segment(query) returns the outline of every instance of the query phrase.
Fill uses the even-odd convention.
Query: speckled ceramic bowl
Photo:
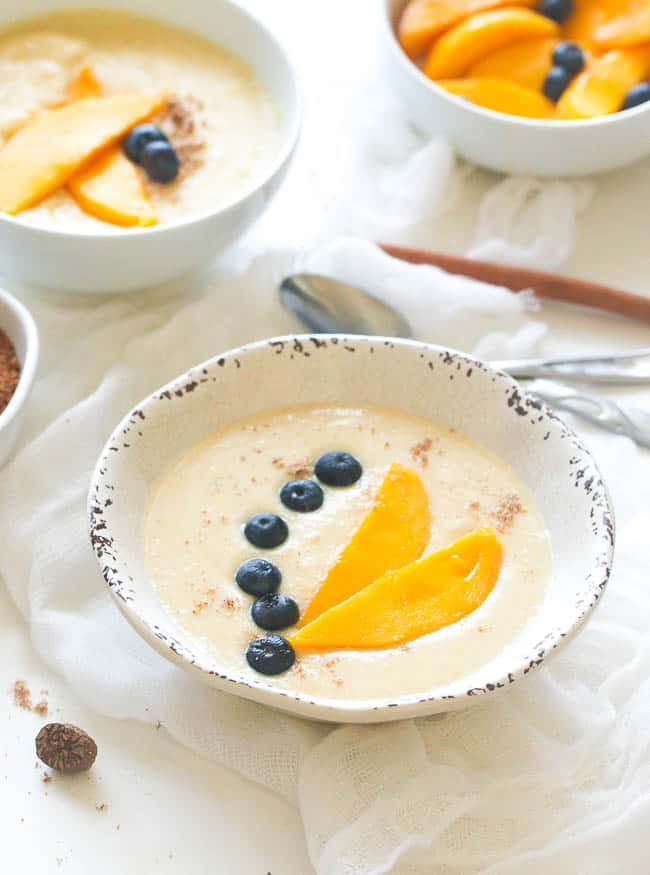
[[[462,707],[522,679],[576,632],[593,610],[608,582],[614,547],[613,513],[607,491],[592,457],[574,433],[545,406],[525,395],[513,379],[467,356],[443,348],[412,342],[363,337],[297,336],[261,342],[229,352],[194,369],[144,400],[116,428],[98,462],[89,495],[90,535],[105,580],[120,609],[139,633],[160,653],[215,687],[306,717],[341,722],[374,722],[414,717]],[[480,669],[447,686],[424,688],[417,696],[401,696],[398,688],[385,700],[367,702],[320,699],[273,690],[272,679],[244,680],[235,669],[217,663],[200,644],[172,622],[157,600],[143,565],[142,525],[149,496],[156,481],[181,454],[225,424],[245,416],[286,405],[288,400],[297,404],[377,404],[428,417],[462,430],[508,461],[532,490],[550,531],[555,570],[544,604],[506,651]]]

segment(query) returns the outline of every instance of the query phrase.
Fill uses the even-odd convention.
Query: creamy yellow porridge
[[[72,10],[30,19],[0,33],[0,146],[30,125],[42,110],[55,111],[67,102],[80,71],[93,77],[93,97],[158,92],[170,97],[164,108],[147,121],[159,126],[174,146],[180,160],[179,175],[165,185],[137,169],[157,223],[171,222],[211,211],[235,199],[276,157],[280,141],[280,115],[268,91],[244,62],[219,46],[195,34],[149,19],[120,11]],[[125,220],[108,224],[82,208],[65,183],[45,198],[18,210],[3,206],[6,212],[18,213],[20,219],[31,224],[79,231],[110,230]],[[128,201],[123,178],[110,188],[111,180],[99,192],[103,195],[108,187],[110,194]],[[2,177],[0,173],[0,200],[2,196]]]
[[[361,700],[416,693],[466,676],[501,653],[536,612],[543,599],[551,568],[549,537],[529,490],[505,462],[460,433],[427,420],[380,408],[286,408],[235,422],[191,450],[164,476],[153,494],[145,520],[144,546],[147,571],[163,605],[175,622],[194,637],[231,674],[258,681],[263,677],[247,663],[246,653],[251,641],[272,633],[292,638],[293,628],[271,633],[259,629],[250,612],[256,599],[235,582],[240,566],[260,556],[282,572],[278,592],[292,598],[302,618],[331,569],[363,525],[386,482],[388,471],[401,471],[424,490],[427,517],[422,556],[426,560],[476,530],[491,530],[502,548],[503,560],[495,586],[479,606],[457,621],[396,646],[363,649],[330,647],[323,652],[303,652],[296,646],[296,661],[288,670],[267,679],[276,689],[336,699]],[[332,451],[343,451],[359,463],[359,478],[347,486],[320,485],[322,504],[307,512],[291,509],[280,496],[283,485],[296,481],[317,483],[314,462]],[[247,539],[247,522],[259,515],[277,516],[286,524],[285,539],[274,548],[258,548]],[[390,544],[391,532],[378,545]],[[302,501],[312,492],[302,487]],[[397,514],[396,527],[405,519]]]

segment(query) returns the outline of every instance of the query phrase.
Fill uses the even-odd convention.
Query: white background
[[[24,624],[4,591],[0,588],[0,831],[3,871],[39,875],[49,872],[139,875],[146,873],[237,873],[241,875],[309,875],[311,871],[297,811],[264,790],[222,768],[198,758],[167,739],[164,730],[107,720],[86,710],[57,678],[48,673],[32,652]],[[252,0],[246,3],[268,19],[293,50],[309,98],[304,149],[327,127],[326,113],[332,112],[332,124],[341,123],[336,104],[346,105],[346,75],[376,77],[373,55],[375,0]],[[599,180],[592,206],[579,218],[574,251],[565,269],[570,273],[650,294],[648,251],[648,204],[650,192],[650,161]],[[52,718],[83,725],[97,740],[101,751],[95,768],[85,776],[42,783],[42,770],[35,768],[33,739],[43,719],[14,707],[9,689],[17,678],[25,679],[35,695],[47,688]],[[573,312],[568,318],[554,308],[544,314],[554,327],[553,345],[562,348],[649,342],[650,331],[642,326]],[[450,212],[445,230],[438,228],[435,240],[416,240],[459,252],[471,242],[476,220],[475,204],[496,177],[475,171],[466,185],[470,196]],[[357,42],[364,61],[351,70],[341,69],[341,45]]]

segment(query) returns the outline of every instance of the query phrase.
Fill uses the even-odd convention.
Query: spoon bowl
[[[284,279],[280,286],[280,295],[284,304],[309,330],[320,333],[348,333],[358,335],[412,338],[411,326],[400,313],[368,292],[338,280],[318,274],[301,273],[292,275]]]

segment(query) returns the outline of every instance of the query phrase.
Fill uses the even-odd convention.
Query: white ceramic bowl
[[[283,180],[299,136],[301,112],[300,99],[294,74],[286,53],[274,36],[257,20],[230,0],[129,0],[127,9],[198,33],[219,43],[250,64],[276,102],[281,114],[281,143],[277,156],[270,166],[250,182],[240,196],[227,205],[205,215],[149,228],[78,233],[33,227],[5,214],[0,214],[0,272],[8,277],[63,291],[88,292],[125,292],[151,286],[181,276],[194,268],[209,262],[234,241],[259,217]],[[115,8],[115,0],[95,0],[72,3],[68,0],[25,0],[19,4],[3,4],[0,8],[0,27],[28,17],[60,9],[79,8]]]
[[[12,398],[0,416],[0,466],[5,463],[13,450],[20,430],[24,405],[31,390],[36,373],[39,355],[39,342],[37,328],[29,311],[15,298],[0,289],[0,328],[13,342],[21,367],[20,380]]]
[[[463,707],[524,677],[575,632],[590,614],[607,584],[613,555],[614,527],[609,495],[593,460],[578,438],[545,406],[525,395],[510,377],[462,354],[420,343],[363,337],[295,336],[253,344],[224,354],[196,368],[147,398],[118,425],[101,456],[93,477],[89,497],[90,537],[104,577],[120,609],[137,630],[156,650],[213,686],[307,717],[333,721],[373,722],[411,717]],[[531,488],[550,532],[555,570],[545,602],[507,650],[475,672],[443,687],[424,687],[417,696],[402,696],[397,688],[386,699],[348,702],[276,691],[270,679],[247,680],[235,668],[220,664],[165,613],[156,597],[143,565],[142,524],[154,484],[180,455],[228,422],[265,410],[286,406],[288,397],[295,404],[378,404],[435,419],[469,434],[508,461]]]
[[[628,111],[592,120],[570,121],[552,121],[528,119],[485,109],[446,91],[427,78],[403,52],[395,36],[395,25],[408,0],[376,0],[381,18],[382,54],[386,79],[398,94],[402,103],[419,129],[429,135],[446,137],[465,159],[490,169],[511,174],[547,177],[582,176],[612,170],[636,161],[650,153],[650,108],[647,104]]]

